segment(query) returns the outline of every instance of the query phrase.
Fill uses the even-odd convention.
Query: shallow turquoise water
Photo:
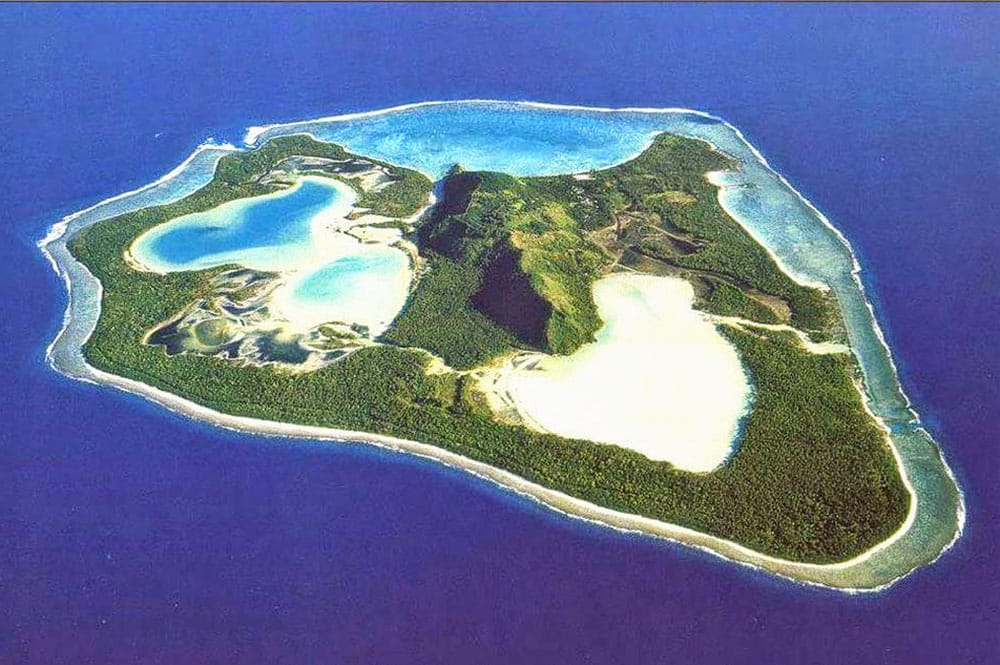
[[[313,241],[311,222],[322,212],[345,202],[347,195],[343,186],[317,178],[303,178],[297,185],[279,193],[233,201],[204,212],[184,216],[158,226],[137,240],[133,247],[133,253],[140,262],[162,271],[198,270],[234,263],[258,270],[275,270],[288,269],[312,251]]]
[[[378,333],[386,327],[405,304],[410,278],[408,255],[388,245],[362,243],[334,229],[316,230],[317,218],[328,215],[333,223],[347,212],[355,199],[353,191],[337,181],[305,176],[294,186],[278,193],[230,202],[205,212],[184,216],[156,227],[133,243],[133,256],[147,267],[168,272],[205,269],[234,263],[251,269],[288,272],[288,282],[275,292],[274,309],[297,329],[306,330],[326,322],[359,323]]]
[[[653,133],[677,121],[698,122],[697,115],[666,116],[662,114],[604,113],[562,109],[543,109],[521,104],[488,102],[420,106],[397,112],[359,117],[342,121],[307,123],[294,126],[293,131],[310,131],[321,139],[336,142],[362,153],[418,169],[434,178],[441,178],[455,163],[471,170],[492,170],[518,175],[544,175],[575,172],[611,166],[642,150],[651,140]],[[263,135],[261,139],[287,132],[279,128]]]
[[[296,299],[308,303],[339,301],[356,298],[355,293],[364,292],[374,295],[381,283],[386,280],[393,279],[399,272],[401,266],[405,268],[407,261],[406,255],[396,250],[382,246],[377,246],[376,250],[345,257],[328,264],[313,272],[294,289]]]
[[[606,111],[506,102],[476,101],[427,105],[339,120],[331,119],[274,126],[257,137],[257,144],[279,135],[308,132],[321,139],[338,143],[353,151],[416,169],[438,179],[457,163],[468,169],[500,171],[525,176],[577,173],[619,164],[642,151],[662,131],[704,140],[742,161],[741,171],[725,175],[720,201],[760,243],[764,244],[787,272],[804,283],[828,286],[836,292],[849,325],[851,345],[862,364],[873,409],[891,422],[913,426],[913,416],[899,387],[896,372],[854,273],[855,263],[851,250],[822,217],[767,165],[734,128],[720,120],[694,112]]]
[[[285,315],[305,328],[327,322],[358,323],[367,326],[373,334],[379,334],[388,326],[405,304],[410,282],[409,258],[403,251],[388,245],[359,243],[351,253],[303,274],[291,284]]]

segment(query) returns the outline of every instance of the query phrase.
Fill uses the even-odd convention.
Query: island
[[[846,589],[878,589],[912,570],[849,571],[913,529],[916,496],[886,424],[868,407],[865,383],[836,292],[798,279],[722,204],[727,175],[741,171],[742,161],[704,140],[660,131],[638,155],[609,167],[556,175],[529,176],[452,166],[436,183],[427,174],[302,133],[289,133],[219,157],[209,182],[178,199],[106,217],[66,235],[65,249],[100,285],[99,312],[81,351],[87,366],[190,406],[190,413],[253,431],[281,433],[265,423],[289,426],[287,433],[374,442],[440,459],[515,489],[571,515],[679,540],[794,579]],[[952,539],[960,530],[960,497],[954,520]]]

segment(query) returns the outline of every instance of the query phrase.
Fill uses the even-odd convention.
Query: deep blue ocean
[[[722,6],[404,5],[382,6],[0,6],[0,278],[6,287],[0,306],[0,663],[1000,663],[1000,360],[996,334],[1000,318],[1000,6]],[[588,526],[438,464],[362,446],[328,445],[240,435],[198,424],[128,394],[63,378],[45,365],[44,350],[61,325],[66,293],[35,244],[61,216],[168,173],[208,136],[239,143],[246,126],[373,109],[422,100],[478,97],[606,106],[683,106],[711,112],[732,122],[851,239],[910,397],[943,448],[967,495],[968,518],[965,536],[940,560],[883,593],[853,597],[793,584],[678,546]]]

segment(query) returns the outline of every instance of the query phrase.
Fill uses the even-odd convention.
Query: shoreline
[[[568,356],[523,351],[496,367],[472,370],[481,375],[475,384],[494,410],[494,418],[503,418],[512,408],[517,420],[537,431],[613,445],[637,452],[652,460],[671,463],[676,469],[700,474],[714,472],[726,463],[738,449],[742,424],[752,407],[754,393],[749,376],[733,344],[724,338],[709,316],[694,308],[694,288],[683,278],[620,272],[603,275],[591,288],[603,324],[592,340]],[[656,398],[645,402],[652,395],[674,394],[669,407]],[[667,372],[643,373],[651,365],[667,368]],[[619,387],[609,395],[603,388],[606,381]],[[679,386],[676,376],[688,378]],[[712,375],[711,382],[704,382],[706,373]],[[709,404],[709,413],[700,412]]]
[[[224,414],[134,380],[99,371],[86,363],[80,346],[63,348],[74,333],[84,342],[94,330],[72,313],[80,297],[96,299],[98,313],[102,285],[64,249],[72,221],[106,204],[132,196],[175,178],[203,151],[215,149],[222,151],[240,150],[232,146],[219,146],[205,143],[179,166],[150,185],[112,197],[55,222],[38,245],[67,285],[69,300],[62,328],[46,350],[46,360],[55,370],[79,380],[106,385],[146,398],[174,412],[232,430],[260,435],[316,439],[348,443],[361,442],[427,458],[469,472],[498,486],[530,498],[562,514],[621,531],[641,533],[694,547],[736,563],[767,571],[793,581],[848,592],[870,592],[885,589],[922,566],[939,558],[962,534],[965,519],[964,498],[940,449],[934,442],[941,463],[958,491],[957,527],[950,542],[932,558],[891,576],[883,570],[862,570],[864,564],[908,535],[917,517],[918,496],[907,471],[905,460],[894,442],[889,443],[912,502],[905,523],[887,539],[850,560],[828,564],[797,563],[760,554],[734,542],[664,522],[607,509],[524,480],[515,475],[428,444],[367,433],[281,423]],[[874,309],[864,294],[859,262],[845,237],[782,176],[773,170],[763,157],[735,127],[712,115],[689,109],[611,109],[491,100],[465,100],[449,102],[424,102],[381,110],[249,129],[247,144],[272,128],[375,115],[435,104],[501,103],[539,108],[615,112],[689,113],[720,122],[736,134],[764,166],[812,210],[850,252],[854,268],[852,275],[870,312],[874,328],[895,373],[896,386],[916,424],[914,430],[926,433],[902,388],[890,350],[874,317]],[[56,351],[68,351],[76,370],[61,364]],[[73,268],[83,270],[74,288]],[[881,417],[875,417],[882,427],[888,429]],[[865,394],[865,408],[872,412]]]
[[[912,572],[907,572],[875,586],[842,586],[822,581],[823,575],[811,575],[807,573],[845,570],[867,561],[905,535],[911,526],[915,512],[911,510],[906,521],[890,538],[849,560],[826,564],[799,563],[761,554],[737,543],[680,526],[633,514],[617,512],[539,485],[496,467],[464,457],[432,444],[369,433],[279,422],[225,414],[140,382],[98,370],[87,364],[86,375],[64,372],[47,353],[50,366],[64,375],[96,385],[105,385],[148,400],[180,416],[235,432],[257,436],[316,440],[330,443],[374,445],[386,450],[419,456],[474,475],[503,489],[514,492],[560,514],[624,533],[640,534],[699,549],[727,561],[774,574],[792,582],[850,593],[876,592],[887,588]]]
[[[405,103],[396,106],[368,111],[340,114],[312,119],[262,125],[248,127],[244,135],[243,143],[247,146],[255,146],[257,140],[260,136],[274,128],[285,128],[318,123],[344,121],[389,114],[418,108],[443,105],[484,104],[499,104],[530,107],[546,110],[575,110],[608,113],[638,113],[689,114],[721,122],[726,122],[719,118],[706,112],[683,107],[624,107],[618,108],[560,104],[523,100],[514,101],[483,98],[473,98],[458,100],[440,100]]]
[[[197,146],[194,151],[179,164],[168,172],[151,182],[131,190],[105,198],[87,207],[64,216],[50,226],[43,237],[36,242],[37,246],[48,260],[56,273],[60,273],[58,265],[50,254],[44,250],[47,245],[62,238],[73,221],[91,212],[109,204],[132,197],[166,183],[175,178],[186,170],[200,154],[213,150],[218,150],[228,152],[239,152],[241,149],[229,143],[216,144],[210,138]]]

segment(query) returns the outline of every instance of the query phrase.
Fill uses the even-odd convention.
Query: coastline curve
[[[684,109],[600,109],[529,102],[472,101],[424,102],[384,110],[248,129],[247,146],[272,136],[313,131],[319,125],[445,106],[489,105],[563,112],[643,114],[701,120],[685,127],[691,136],[705,140],[723,152],[734,151],[734,137],[754,160],[748,163],[744,153],[742,176],[719,187],[720,204],[772,254],[790,260],[778,262],[793,277],[813,278],[797,262],[804,250],[784,247],[775,229],[759,228],[760,219],[747,219],[746,207],[761,201],[744,199],[761,193],[755,168],[772,178],[805,208],[850,259],[848,265],[833,265],[822,282],[837,293],[854,352],[864,373],[864,404],[884,429],[912,502],[905,523],[890,538],[851,560],[830,564],[803,564],[763,555],[733,542],[649,518],[612,511],[525,480],[513,474],[461,456],[431,444],[357,432],[289,424],[223,414],[136,381],[97,370],[86,363],[81,349],[99,319],[102,284],[70,255],[65,242],[80,229],[120,213],[177,199],[210,181],[218,159],[237,147],[204,143],[179,166],[150,185],[111,198],[66,217],[52,226],[38,244],[66,285],[68,301],[62,329],[46,350],[47,362],[59,372],[84,381],[108,385],[136,394],[178,413],[230,429],[271,436],[300,437],[343,442],[363,442],[432,459],[463,470],[535,500],[567,515],[624,531],[637,532],[689,545],[723,558],[801,582],[850,592],[875,591],[887,588],[917,568],[935,561],[961,536],[965,518],[964,500],[953,474],[936,443],[925,430],[900,385],[896,365],[864,291],[860,265],[846,238],[827,218],[775,171],[737,128],[710,114]],[[702,128],[712,126],[716,135]]]

